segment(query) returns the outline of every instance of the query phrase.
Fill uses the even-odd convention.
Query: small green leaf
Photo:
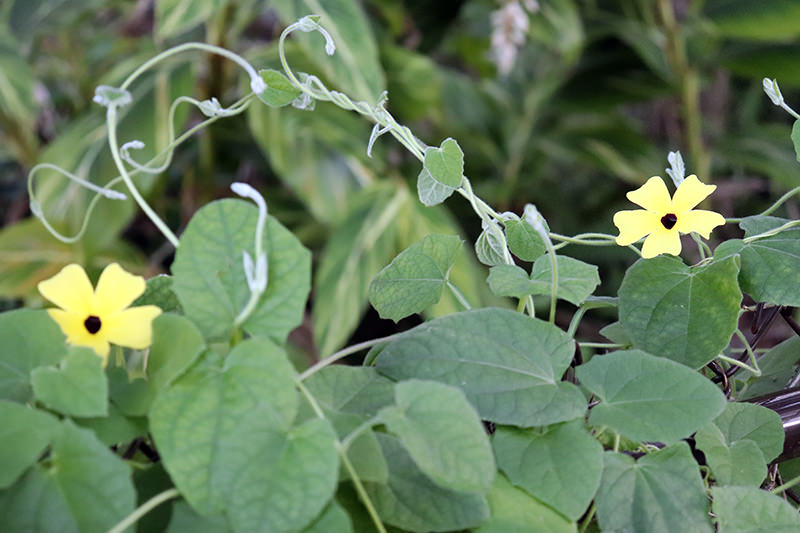
[[[131,306],[154,305],[162,309],[163,313],[171,313],[184,314],[176,294],[172,289],[173,284],[173,280],[171,276],[163,275],[158,275],[147,280],[145,292],[131,304]]]
[[[466,529],[478,526],[489,518],[489,509],[486,500],[482,495],[456,492],[441,487],[435,484],[420,471],[397,438],[385,434],[379,434],[378,438],[389,466],[390,476],[387,484],[365,483],[365,488],[379,515],[385,523],[410,531],[449,531]]]
[[[77,428],[71,421],[64,421],[53,439],[52,450],[46,465],[36,466],[31,469],[9,489],[0,493],[0,520],[4,533],[29,533],[33,531],[69,533],[105,533],[134,510],[136,497],[129,467],[96,438],[91,431]]]
[[[108,383],[103,366],[103,360],[91,349],[87,348],[71,347],[59,367],[41,367],[33,370],[31,374],[32,385],[36,398],[49,408],[64,414],[77,417],[105,416],[108,412]]]
[[[550,295],[552,291],[552,264],[549,256],[541,256],[535,261],[530,277],[526,275],[524,270],[514,265],[499,265],[492,268],[488,280],[493,292],[499,296],[512,296],[518,298],[522,298],[529,295]],[[557,256],[558,278],[557,297],[578,306],[589,297],[600,283],[597,267],[566,256]]]
[[[397,435],[421,471],[441,487],[461,492],[486,492],[491,485],[496,471],[491,447],[479,417],[460,389],[431,381],[409,380],[397,384],[395,388],[396,405],[383,408],[379,415],[389,431]]]
[[[505,264],[505,260],[504,245],[498,236],[490,228],[484,228],[484,230],[479,236],[475,243],[474,247],[478,260],[482,263],[488,266],[493,266]]]
[[[369,299],[382,318],[388,318],[397,321],[409,315],[423,311],[440,300],[450,270],[461,247],[461,239],[457,236],[450,236],[433,234],[414,244],[402,252],[372,280],[369,289]]]
[[[708,515],[708,502],[698,467],[687,444],[679,442],[653,453],[648,454],[636,461],[631,457],[620,453],[606,452],[604,456],[604,468],[601,483],[596,498],[598,520],[602,531],[628,531],[640,533],[709,533],[713,531]]]
[[[35,463],[40,454],[51,441],[58,428],[58,420],[47,413],[30,408],[26,406],[0,399],[0,419],[3,423],[0,427],[0,490],[8,487],[30,466]]]
[[[591,410],[589,421],[592,425],[600,426],[605,425],[627,437],[639,441],[658,441],[668,443],[684,438],[705,425],[722,412],[727,403],[724,395],[714,384],[698,373],[678,363],[637,350],[616,352],[595,358],[577,368],[576,374],[581,383],[602,401]]]
[[[746,388],[738,395],[737,399],[745,400],[779,391],[788,387],[798,373],[798,368],[797,364],[800,359],[800,337],[793,336],[768,350],[759,357],[759,366],[763,374],[758,377],[752,377],[747,381]]]
[[[727,443],[735,443],[742,440],[750,440],[756,443],[763,453],[766,462],[772,461],[783,451],[784,439],[785,435],[780,416],[774,411],[763,406],[747,403],[729,402],[724,411],[712,422],[720,429]]]
[[[38,367],[58,364],[65,352],[65,338],[59,327],[44,310],[16,310],[0,314],[0,337],[3,343],[3,348],[0,352],[0,399],[7,399],[23,403],[32,398],[32,390],[30,384],[30,371]]]
[[[281,107],[291,104],[296,98],[302,94],[301,90],[297,88],[280,72],[272,69],[259,70],[259,74],[268,87],[265,91],[256,95],[262,102],[272,107]]]
[[[384,348],[376,359],[377,370],[395,380],[416,379],[432,379],[461,388],[482,418],[498,423],[524,426],[545,425],[574,419],[584,415],[587,401],[573,384],[560,381],[574,355],[574,342],[567,334],[554,325],[507,310],[488,308],[449,315],[418,326]]]
[[[418,176],[417,185],[417,191],[419,199],[423,205],[430,207],[440,204],[454,193],[456,188],[445,185],[435,180],[427,168],[423,167]]]
[[[524,261],[533,262],[545,253],[546,247],[541,236],[535,231],[533,227],[524,220],[515,219],[504,222],[509,249],[515,256]]]
[[[476,529],[474,533],[573,533],[577,531],[575,523],[567,521],[565,518],[525,492],[515,487],[502,475],[496,475],[493,487],[487,495],[491,516],[489,520]]]
[[[511,297],[521,299],[532,294],[535,289],[535,284],[531,282],[530,277],[524,269],[516,265],[501,264],[491,267],[487,281],[493,293],[498,296]]]
[[[575,521],[582,516],[592,500],[599,485],[603,466],[603,449],[599,442],[586,431],[582,419],[538,429],[524,430],[499,426],[493,437],[493,444],[499,467],[514,484],[570,519]]]
[[[429,147],[425,150],[424,159],[424,168],[428,170],[432,179],[443,185],[454,189],[459,187],[461,183],[464,169],[464,155],[456,140],[449,138],[442,142],[439,148],[433,147]]]
[[[635,347],[659,356],[668,358],[693,368],[700,368],[719,354],[728,344],[737,327],[741,298],[738,280],[738,262],[732,257],[701,266],[688,267],[678,258],[660,256],[652,259],[637,261],[627,272],[619,290],[619,317],[621,323],[634,342]]]
[[[800,119],[794,121],[794,123],[792,128],[791,137],[796,155],[797,160],[800,161]]]
[[[719,526],[719,533],[776,533],[781,532],[792,533],[800,530],[800,515],[792,505],[778,496],[755,487],[712,487],[712,493],[713,503],[712,510],[717,519]]]
[[[712,423],[696,432],[695,437],[697,448],[703,451],[708,465],[711,469],[718,484],[723,485],[748,485],[759,486],[767,474],[767,466],[763,454],[756,443],[750,440],[744,440],[728,443],[719,428]]]

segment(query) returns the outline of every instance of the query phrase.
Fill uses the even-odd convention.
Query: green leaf
[[[315,419],[296,427],[291,427],[298,408],[293,369],[282,350],[266,339],[249,339],[237,345],[226,357],[223,364],[210,352],[157,397],[150,411],[151,430],[166,469],[188,502],[202,514],[216,514],[225,511],[235,530],[251,532],[299,529],[308,524],[321,510],[333,494],[337,477],[338,461],[333,445],[335,434],[327,421]],[[254,498],[260,502],[258,506],[250,505]]]
[[[504,251],[505,247],[500,238],[484,224],[484,229],[476,241],[474,246],[476,255],[479,261],[485,265],[490,266],[505,264],[505,255]]]
[[[800,516],[793,506],[778,496],[754,487],[712,487],[712,493],[713,503],[712,510],[717,519],[719,526],[719,533],[791,533],[800,530]]]
[[[629,336],[618,320],[602,328],[599,333],[612,342],[630,347],[633,343]]]
[[[750,440],[743,440],[731,443],[727,442],[724,436],[717,426],[712,423],[696,432],[695,439],[697,448],[703,451],[708,465],[711,469],[718,484],[723,485],[748,485],[759,486],[767,474],[767,465],[763,454],[756,443]]]
[[[779,391],[788,387],[798,372],[797,364],[800,359],[800,337],[794,336],[773,347],[759,357],[759,366],[762,372],[761,377],[754,377],[748,380],[746,387],[737,397],[737,399],[745,400]]]
[[[338,88],[352,96],[354,100],[363,100],[371,104],[375,104],[379,95],[385,88],[384,75],[379,62],[377,46],[366,17],[359,3],[354,0],[276,0],[270,3],[278,12],[283,23],[289,24],[310,13],[320,16],[319,23],[331,34],[336,46],[335,54],[329,57],[325,52],[325,43],[321,35],[316,32],[305,34],[297,31],[292,35],[292,39],[297,39],[308,56],[316,62],[316,70],[334,83],[334,88]]]
[[[780,416],[774,411],[763,406],[747,403],[729,402],[722,413],[713,422],[721,431],[727,443],[734,443],[744,440],[750,440],[756,443],[762,452],[767,463],[778,457],[783,450],[784,440],[785,435]]]
[[[424,165],[418,176],[417,185],[417,192],[420,202],[424,205],[430,207],[440,204],[454,193],[456,188],[445,185],[434,179],[429,170]]]
[[[461,247],[461,239],[454,235],[439,235],[433,234],[426,237],[403,251],[387,266],[376,275],[369,286],[369,299],[382,318],[390,318],[396,322],[409,315],[423,311],[440,300],[444,288],[448,280],[448,275]]]
[[[381,185],[363,192],[355,200],[345,221],[334,229],[322,254],[320,264],[315,276],[314,335],[321,355],[329,355],[345,342],[357,325],[366,306],[369,284],[372,279],[391,259],[395,251],[394,243],[397,232],[395,217],[409,198],[406,189]]]
[[[254,255],[253,244],[258,213],[255,205],[239,200],[227,199],[212,202],[195,213],[181,237],[172,268],[174,289],[188,318],[194,322],[209,340],[228,339],[235,318],[246,304],[250,296],[242,261],[243,250]],[[268,286],[254,311],[241,327],[252,335],[266,337],[283,344],[291,330],[301,323],[310,286],[310,253],[293,235],[274,218],[269,217],[264,234],[263,246],[268,255]]]
[[[793,144],[796,155],[798,161],[800,161],[800,119],[794,121],[791,134],[791,139]]]
[[[541,256],[534,263],[530,277],[521,268],[514,265],[500,265],[492,267],[488,280],[493,292],[499,296],[512,296],[518,298],[523,298],[529,295],[550,295],[552,291],[552,264],[549,256]],[[566,256],[557,256],[558,278],[557,297],[578,306],[591,295],[599,284],[600,280],[597,267]]]
[[[98,439],[108,446],[111,446],[132,441],[134,438],[147,435],[148,431],[147,419],[141,417],[127,417],[115,404],[110,403],[108,407],[108,415],[103,417],[96,417],[82,418],[75,421],[79,426],[87,428],[93,431]]]
[[[205,344],[201,333],[191,321],[182,316],[167,314],[162,314],[153,321],[153,342],[148,354],[146,368],[146,379],[129,380],[127,374],[122,372],[112,372],[110,378],[111,398],[126,415],[139,416],[146,415],[156,395],[190,367],[205,349]]]
[[[485,498],[479,494],[459,493],[440,487],[432,482],[421,472],[398,440],[390,435],[379,434],[378,438],[389,466],[390,476],[387,484],[382,484],[367,482],[364,486],[380,517],[386,523],[409,531],[449,531],[465,529],[477,526],[489,518],[489,509]]]
[[[303,92],[298,89],[280,72],[273,69],[259,70],[259,74],[267,86],[266,90],[257,96],[262,102],[272,107],[282,107],[290,104]]]
[[[396,380],[413,379],[432,379],[461,388],[482,418],[498,423],[522,426],[546,425],[577,418],[585,414],[586,400],[574,385],[559,381],[573,358],[574,343],[565,333],[554,325],[507,310],[489,308],[453,314],[425,323],[407,332],[399,339],[385,347],[378,356],[376,363],[378,371]]]
[[[515,256],[524,261],[533,262],[546,252],[546,247],[542,238],[534,229],[532,226],[523,219],[510,219],[504,223],[509,249]]]
[[[171,313],[184,314],[177,296],[173,290],[173,277],[165,275],[157,275],[147,280],[145,292],[131,304],[131,306],[154,305],[158,306],[165,313]]]
[[[47,413],[30,408],[26,406],[0,399],[0,418],[3,422],[0,428],[0,489],[5,489],[15,482],[20,475],[30,466],[35,463],[37,459],[51,441],[58,428],[58,420]]]
[[[576,374],[581,383],[602,401],[591,410],[589,421],[596,426],[607,426],[627,437],[639,441],[658,441],[668,443],[684,438],[705,425],[722,412],[727,403],[724,395],[714,384],[698,373],[684,366],[667,359],[656,357],[638,350],[616,352],[595,358],[577,368]]]
[[[708,504],[698,467],[686,442],[679,442],[656,452],[648,454],[636,461],[631,457],[620,453],[606,452],[604,456],[604,469],[596,500],[598,520],[602,531],[628,531],[640,533],[709,533],[713,532],[708,515]]]
[[[663,257],[637,261],[627,272],[619,290],[619,320],[637,347],[655,355],[668,358],[693,368],[700,368],[719,354],[728,344],[737,326],[741,297],[738,281],[738,264],[735,258],[720,260],[704,266],[687,267],[679,258]]]
[[[486,492],[491,485],[496,471],[491,447],[479,417],[460,389],[431,381],[409,380],[397,384],[395,388],[396,405],[383,408],[378,415],[390,432],[396,434],[420,470],[441,487],[461,492]]]
[[[538,429],[524,430],[499,426],[493,437],[493,444],[499,467],[512,483],[573,521],[581,517],[591,502],[599,485],[603,466],[603,449],[600,443],[585,430],[583,421],[578,420]]]
[[[32,398],[32,390],[30,384],[30,374],[32,370],[41,366],[56,365],[65,353],[65,338],[57,324],[43,310],[16,310],[0,314],[0,337],[3,343],[3,348],[0,352],[0,399],[7,399],[23,403]]]
[[[172,514],[166,533],[234,533],[227,520],[224,515],[211,515],[201,516],[184,501],[180,501],[173,505]]]
[[[714,25],[716,30],[721,36],[740,39],[775,41],[782,41],[789,40],[800,35],[800,30],[794,22],[800,14],[800,6],[791,0],[762,0],[754,3],[747,0],[712,0],[706,3],[704,10]]]
[[[464,155],[457,141],[450,137],[441,143],[440,147],[428,147],[425,151],[423,164],[433,179],[442,185],[455,189],[459,187],[461,183],[464,169]]]
[[[353,530],[350,518],[343,508],[339,504],[334,501],[327,506],[320,515],[313,523],[303,530],[303,533],[352,533]]]
[[[796,306],[800,305],[800,297],[796,288],[800,281],[800,229],[791,229],[774,236],[756,240],[749,243],[736,239],[729,240],[719,245],[715,251],[715,261],[737,253],[741,258],[741,268],[739,280],[742,290],[756,300],[781,305]],[[775,228],[790,220],[771,217],[748,217],[740,225],[746,232],[747,237]]]
[[[575,523],[569,521],[542,503],[525,492],[515,487],[502,475],[497,475],[492,488],[487,495],[489,505],[491,512],[491,518],[475,530],[475,533],[573,533],[577,531]]]
[[[50,409],[70,416],[85,417],[104,416],[108,414],[108,383],[103,366],[103,360],[91,349],[87,348],[71,347],[58,368],[50,367],[40,367],[31,372],[33,390],[37,399]]]
[[[155,17],[156,33],[161,40],[171,37],[183,32],[212,18],[214,14],[227,5],[225,0],[160,0],[155,7]]]
[[[53,439],[52,450],[46,466],[36,466],[28,471],[15,485],[0,494],[0,519],[4,533],[29,533],[33,531],[69,533],[104,533],[133,511],[135,504],[135,494],[129,467],[100,442],[95,437],[91,431],[77,428],[69,421],[64,421]]]

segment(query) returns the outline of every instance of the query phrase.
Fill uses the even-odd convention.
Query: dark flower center
[[[669,230],[673,228],[677,222],[677,217],[675,214],[669,213],[664,215],[660,220],[662,224],[665,228]]]
[[[90,316],[84,321],[84,325],[88,332],[92,334],[96,334],[101,328],[102,323],[99,317],[95,316]]]

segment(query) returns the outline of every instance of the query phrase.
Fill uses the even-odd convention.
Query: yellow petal
[[[636,190],[627,193],[627,198],[638,205],[649,211],[660,214],[662,216],[668,212],[671,207],[671,201],[669,193],[661,177],[655,176],[649,179],[643,186]]]
[[[94,293],[93,312],[102,317],[114,314],[126,308],[145,291],[146,285],[144,278],[129,273],[123,269],[115,262],[106,267],[101,275]]]
[[[635,242],[654,231],[658,231],[660,224],[658,215],[645,210],[634,210],[632,211],[623,211],[617,212],[614,216],[613,221],[619,230],[620,234],[616,239],[617,245],[626,246]]]
[[[672,208],[674,213],[680,217],[680,214],[689,211],[700,203],[716,189],[716,185],[706,185],[699,181],[696,175],[689,175],[681,184],[677,189],[672,200]]]
[[[708,239],[712,230],[716,227],[724,224],[725,220],[723,216],[713,211],[699,210],[693,210],[680,215],[675,227],[679,232],[684,233],[696,232],[706,239]]]
[[[110,348],[108,343],[101,331],[94,335],[88,332],[83,324],[87,315],[79,315],[67,312],[57,309],[48,309],[48,313],[55,322],[59,325],[63,332],[67,337],[67,342],[72,345],[89,347],[93,349],[98,355],[104,359],[104,364]]]
[[[161,309],[152,305],[138,307],[127,309],[107,317],[103,325],[103,331],[106,339],[115,344],[136,349],[145,349],[152,343],[152,321],[162,313]]]
[[[88,277],[82,267],[76,264],[70,264],[62,269],[59,273],[52,277],[39,283],[37,287],[42,296],[63,309],[79,315],[87,315],[93,294],[93,289]]]
[[[680,234],[675,229],[669,230],[663,227],[648,236],[644,243],[642,250],[642,257],[649,259],[663,253],[674,255],[678,255],[681,250]]]

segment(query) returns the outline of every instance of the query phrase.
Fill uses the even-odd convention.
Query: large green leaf
[[[50,409],[70,416],[81,417],[105,416],[108,412],[108,383],[103,367],[103,360],[91,349],[87,348],[71,347],[58,367],[38,367],[31,372],[31,378],[34,394],[38,400]]]
[[[576,374],[581,383],[602,401],[591,410],[589,422],[597,426],[607,426],[627,437],[640,441],[659,441],[669,443],[684,438],[705,425],[722,412],[726,405],[726,398],[716,386],[700,374],[684,366],[667,359],[656,357],[638,350],[616,352],[592,359],[587,363],[578,367]]]
[[[575,533],[577,529],[574,522],[569,522],[565,518],[525,492],[515,487],[502,475],[497,475],[493,487],[487,495],[489,505],[491,512],[491,518],[481,526],[475,529],[475,533]]]
[[[58,326],[45,311],[17,310],[0,314],[0,338],[3,342],[3,348],[0,352],[0,398],[23,402],[28,401],[32,396],[30,381],[30,374],[32,370],[41,366],[57,364],[66,352],[65,338]]]
[[[507,310],[489,308],[450,315],[420,325],[383,349],[377,359],[376,365],[380,372],[396,380],[415,378],[436,380],[461,388],[482,418],[499,423],[523,426],[544,425],[578,418],[584,414],[586,407],[585,398],[573,384],[559,381],[573,357],[574,343],[562,330],[550,324]]]
[[[6,533],[29,533],[33,531],[69,533],[104,533],[133,511],[136,499],[129,468],[104,445],[96,439],[91,431],[77,428],[69,421],[65,421],[53,439],[50,457],[47,463],[30,469],[15,485],[0,494],[0,520]]]
[[[327,421],[317,419],[292,427],[298,407],[293,370],[282,350],[266,339],[251,339],[238,344],[226,357],[223,364],[210,353],[157,397],[150,411],[151,430],[166,469],[186,499],[202,514],[226,512],[235,530],[251,532],[300,529],[311,521],[332,496],[337,478],[338,460],[333,446],[335,435]]]
[[[709,533],[713,532],[708,515],[708,503],[698,467],[687,444],[681,441],[656,452],[648,454],[636,461],[630,456],[613,452],[605,452],[603,475],[596,499],[598,521],[602,531],[627,531],[639,533]]]
[[[712,508],[719,525],[719,533],[793,533],[800,530],[800,516],[795,508],[783,499],[766,491],[753,487],[713,487],[712,492],[713,501]]]
[[[375,104],[379,95],[385,88],[384,76],[379,62],[376,43],[361,7],[355,0],[275,0],[271,4],[278,12],[283,22],[289,24],[304,16],[311,14],[320,16],[320,23],[331,35],[337,48],[333,57],[325,54],[325,42],[319,33],[304,34],[297,32],[292,36],[299,40],[307,55],[315,60],[317,69],[333,82],[335,88],[371,104]]]
[[[395,238],[397,230],[394,220],[402,206],[409,200],[407,189],[390,186],[380,186],[363,192],[354,202],[345,221],[335,228],[322,255],[315,279],[314,336],[322,355],[328,355],[345,342],[357,325],[366,306],[369,283],[381,268],[388,263],[395,252]]]
[[[226,5],[225,0],[160,0],[155,7],[155,17],[156,33],[160,39],[171,37],[209,20],[212,16]]]
[[[4,489],[11,485],[28,467],[35,463],[40,454],[51,441],[58,428],[57,419],[47,413],[5,400],[0,400],[0,418],[3,422],[0,428],[0,489]]]
[[[411,380],[398,383],[395,388],[395,405],[383,408],[378,415],[390,432],[396,434],[420,470],[441,487],[461,492],[486,492],[491,485],[495,474],[495,464],[491,447],[480,419],[460,389],[432,381]]]
[[[364,484],[367,492],[382,520],[386,523],[406,530],[440,532],[458,530],[478,526],[489,517],[489,509],[485,498],[479,494],[461,493],[442,488],[432,482],[421,472],[398,440],[390,435],[380,434],[378,437],[389,467],[390,474],[388,483],[382,484],[369,482]]]
[[[619,320],[637,347],[655,355],[668,358],[694,368],[700,368],[719,354],[728,344],[737,326],[741,295],[737,278],[739,270],[736,258],[720,260],[704,266],[688,267],[678,258],[661,256],[656,258],[637,261],[627,272],[619,290]]]
[[[800,306],[800,292],[796,289],[800,281],[800,229],[791,229],[774,236],[756,240],[749,243],[736,239],[729,240],[719,245],[715,251],[715,258],[723,258],[737,253],[741,258],[741,268],[739,280],[743,291],[756,300],[781,305]],[[748,217],[740,224],[748,237],[777,227],[790,220],[771,217]]]
[[[493,444],[499,467],[514,484],[572,520],[576,520],[582,516],[592,500],[599,485],[603,466],[603,449],[599,442],[584,429],[582,421],[574,421],[541,428],[525,430],[498,426],[493,438]]]
[[[461,247],[461,239],[457,236],[438,235],[434,234],[426,237],[403,251],[388,265],[375,276],[369,287],[369,300],[382,317],[397,321],[409,315],[423,311],[440,300],[444,288],[448,280],[448,275]]]
[[[242,261],[244,251],[254,256],[253,244],[258,214],[255,205],[239,200],[228,199],[212,202],[195,213],[183,234],[172,267],[173,287],[187,316],[194,322],[208,339],[224,339],[230,334],[234,319],[245,306],[250,296]],[[275,219],[269,217],[264,234],[263,246],[268,256],[268,285],[254,311],[242,326],[249,334],[269,338],[282,344],[291,330],[301,323],[310,286],[310,254],[294,236]]]
[[[529,295],[550,295],[552,291],[552,264],[549,256],[540,256],[534,263],[530,277],[526,274],[524,270],[515,265],[500,265],[492,267],[487,281],[495,294],[499,296],[512,296],[518,298],[523,298]],[[557,294],[558,298],[568,301],[578,306],[591,295],[599,284],[600,280],[597,267],[567,256],[557,256],[558,279]]]

